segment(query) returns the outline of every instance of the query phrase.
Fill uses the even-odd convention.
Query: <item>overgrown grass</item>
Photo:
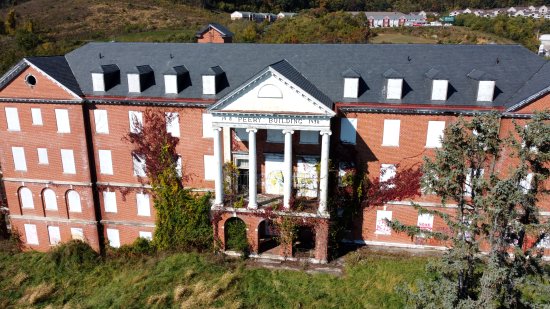
[[[340,277],[326,274],[308,274],[300,271],[272,270],[250,267],[240,260],[233,260],[218,256],[194,253],[178,253],[150,256],[123,256],[97,260],[95,266],[78,269],[59,267],[60,260],[53,259],[51,254],[32,252],[11,254],[0,251],[0,308],[38,306],[96,308],[120,307],[129,308],[206,308],[211,307],[230,308],[394,308],[402,306],[403,299],[395,291],[395,286],[404,283],[410,283],[423,276],[426,259],[397,256],[381,256],[377,253],[354,254],[347,264],[344,275]],[[70,254],[64,254],[71,260]]]

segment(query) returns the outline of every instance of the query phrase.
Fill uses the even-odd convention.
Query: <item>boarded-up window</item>
[[[282,130],[268,129],[267,132],[267,142],[274,143],[284,143],[285,138],[283,133]]]
[[[66,196],[69,210],[71,212],[81,212],[81,201],[79,193],[74,190],[69,190]]]
[[[380,175],[380,182],[383,183],[389,181],[395,177],[396,173],[396,166],[392,164],[381,164]],[[395,186],[394,183],[387,187],[391,188]]]
[[[106,230],[109,243],[110,246],[116,248],[120,247],[120,243],[119,230],[117,229],[113,229],[107,228]]]
[[[26,187],[22,187],[19,191],[19,199],[20,197],[21,208],[32,209],[34,208],[34,203],[32,193],[30,189]]]
[[[391,228],[386,221],[387,220],[392,220],[392,211],[378,210],[377,212],[376,221],[376,225],[375,234],[384,235],[391,235]]]
[[[356,98],[358,97],[359,83],[359,78],[345,78],[344,81],[344,95],[343,93],[344,98]]]
[[[41,164],[45,164],[45,165],[49,164],[48,155],[47,149],[45,148],[37,148],[38,159],[38,163]]]
[[[114,192],[104,191],[103,194],[104,206],[105,212],[117,213],[117,210],[116,193]]]
[[[182,177],[183,170],[182,163],[182,157],[180,156],[178,156],[176,163],[176,171],[178,176],[181,177]]]
[[[70,231],[71,231],[71,235],[72,239],[79,240],[84,240],[84,233],[82,228],[71,228]]]
[[[12,153],[14,165],[14,169],[17,171],[26,171],[27,169],[24,148],[22,147],[12,147]]]
[[[204,179],[207,180],[214,180],[215,178],[217,166],[216,165],[214,156],[210,155],[204,155]]]
[[[357,123],[357,119],[355,118],[341,118],[340,137],[340,139],[342,143],[351,144],[356,144]]]
[[[36,225],[32,224],[24,224],[25,233],[26,239],[26,243],[29,244],[33,245],[37,245],[39,244],[37,232]]]
[[[531,184],[533,176],[533,174],[532,173],[528,173],[526,177],[520,181],[520,186],[523,192],[526,193],[531,189]]]
[[[477,170],[468,169],[468,170],[465,181],[464,190],[466,196],[471,196],[474,184],[472,181],[472,176],[475,181],[482,178],[484,174],[484,169],[480,169],[476,171]]]
[[[130,132],[133,133],[140,133],[143,127],[143,116],[142,112],[134,111],[129,111],[129,124]]]
[[[132,156],[133,164],[134,176],[145,177],[146,175],[146,164],[145,157],[141,155],[137,154],[133,154]]]
[[[107,134],[109,133],[108,119],[108,115],[107,110],[94,110],[95,129],[96,133],[100,133]]]
[[[179,92],[178,85],[178,76],[176,75],[164,75],[165,89],[165,93],[168,94],[176,94]]]
[[[60,242],[61,242],[60,228],[56,226],[48,226],[48,231],[50,244],[52,245],[56,245]]]
[[[20,131],[20,125],[17,108],[10,107],[6,107],[5,110],[7,123],[7,127],[9,131]]]
[[[320,135],[318,131],[300,131],[300,144],[318,144],[319,142],[319,137]]]
[[[142,238],[149,240],[152,240],[152,232],[144,231],[139,231],[139,237]]]
[[[100,173],[103,174],[109,175],[113,175],[112,158],[111,151],[109,150],[99,150],[98,152],[100,164]]]
[[[426,231],[430,231],[430,233],[433,229],[434,219],[434,215],[428,213],[418,214],[417,227],[421,230]]]
[[[76,174],[76,170],[75,166],[74,155],[73,150],[67,149],[61,149],[61,154],[63,170],[63,173],[68,174]]]
[[[402,97],[403,79],[388,79],[387,84],[387,99],[395,99],[400,100]]]
[[[139,216],[150,216],[150,204],[149,195],[147,194],[142,193],[138,193],[136,194],[137,206],[137,212]]]
[[[400,130],[400,120],[390,120],[386,119],[385,121],[384,119],[384,129],[382,145],[385,146],[399,146]]]
[[[56,210],[58,209],[57,202],[57,198],[55,192],[51,189],[45,189],[42,194],[43,194],[43,198],[44,206],[46,210]]]
[[[426,143],[426,147],[429,148],[436,148],[441,147],[442,143],[442,139],[444,135],[445,123],[444,121],[429,121],[428,124],[427,136]]]
[[[140,77],[140,75],[138,74],[127,74],[128,82],[128,91],[133,93],[137,93],[141,92]]]
[[[104,92],[105,90],[105,83],[104,74],[102,73],[93,73],[91,74],[92,78],[93,91],[96,92]]]
[[[68,110],[64,109],[55,109],[56,120],[57,124],[57,132],[60,133],[70,133],[70,128],[69,115]]]
[[[216,94],[216,81],[215,76],[211,75],[204,75],[203,77],[202,75],[203,90],[203,94],[208,95],[212,95]]]
[[[477,101],[493,101],[495,85],[495,81],[479,81],[477,99]]]
[[[35,125],[43,125],[41,110],[40,108],[31,108],[32,124]]]
[[[180,137],[180,131],[179,114],[176,112],[169,112],[171,113],[166,113],[166,126],[167,132],[173,136],[174,137]]]
[[[214,135],[212,124],[212,115],[210,114],[202,114],[202,123],[203,137],[206,138],[212,138]]]
[[[448,80],[433,80],[432,87],[432,93],[431,100],[439,100],[443,101],[447,99],[448,84]]]

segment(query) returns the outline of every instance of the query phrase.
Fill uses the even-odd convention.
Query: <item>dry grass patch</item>
[[[166,303],[168,299],[168,293],[161,293],[163,294],[152,295],[147,298],[147,302],[146,302],[148,306],[154,306],[152,305],[158,306],[162,305]]]
[[[33,305],[41,301],[48,299],[55,291],[55,283],[43,283],[38,286],[27,288],[25,292],[21,298],[20,297],[19,303],[23,305]]]
[[[30,277],[25,273],[23,272],[19,272],[12,278],[12,281],[13,285],[18,286],[19,286]]]
[[[206,282],[201,280],[189,288],[179,285],[174,293],[175,299],[180,300],[188,296],[181,304],[181,309],[194,308],[207,308],[212,306],[215,301],[222,300],[229,300],[223,304],[228,304],[223,308],[241,308],[241,303],[235,300],[231,286],[238,277],[236,273],[230,271],[223,274],[221,278],[214,284],[210,285]]]

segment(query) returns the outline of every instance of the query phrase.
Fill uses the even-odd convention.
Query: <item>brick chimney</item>
[[[200,43],[232,43],[233,33],[223,26],[219,24],[215,23],[211,23],[201,29],[200,31],[196,32],[197,42]]]

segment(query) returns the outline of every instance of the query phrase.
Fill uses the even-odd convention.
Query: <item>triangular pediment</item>
[[[332,103],[328,97],[321,92],[287,62],[283,60],[266,68],[217,102],[209,108],[209,112],[250,113],[291,114],[334,116],[335,114],[332,108]]]

